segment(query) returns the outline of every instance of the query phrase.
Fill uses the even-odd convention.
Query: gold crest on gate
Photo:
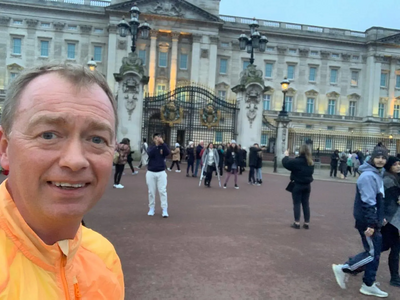
[[[181,123],[183,116],[183,108],[176,104],[175,101],[170,101],[165,105],[161,107],[161,115],[160,113],[162,123],[166,123],[167,124],[171,127],[175,124],[177,124]]]
[[[221,118],[221,112],[220,110],[216,110],[214,106],[212,104],[208,104],[205,108],[200,109],[200,121],[203,126],[207,126],[208,128],[209,129],[213,127],[217,127]]]

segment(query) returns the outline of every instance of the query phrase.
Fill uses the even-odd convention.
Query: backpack
[[[119,160],[120,155],[119,150],[119,148],[118,148],[114,151],[113,162],[115,164],[117,164]]]

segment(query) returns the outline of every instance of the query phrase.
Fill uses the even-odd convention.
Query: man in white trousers
[[[156,190],[159,193],[162,211],[162,218],[169,218],[168,212],[167,189],[167,174],[165,171],[166,167],[165,158],[170,154],[170,150],[163,140],[160,134],[156,133],[153,135],[153,139],[155,146],[148,148],[147,152],[148,154],[148,170],[146,174],[146,182],[148,186],[149,204],[149,209],[148,216],[154,216],[155,212],[155,200]]]

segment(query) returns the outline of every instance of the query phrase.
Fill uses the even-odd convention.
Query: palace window
[[[310,55],[313,56],[318,56],[318,51],[310,51]]]
[[[224,90],[219,90],[218,93],[218,97],[223,100],[226,100],[226,91]]]
[[[77,46],[73,43],[68,43],[67,46],[67,58],[70,59],[75,59],[76,47]]]
[[[179,64],[179,68],[182,70],[187,70],[188,68],[188,55],[186,54],[181,53],[180,56]]]
[[[349,104],[349,116],[355,116],[356,114],[356,101],[350,101]]]
[[[262,134],[261,136],[261,140],[260,144],[263,145],[267,145],[268,143],[268,135],[266,134]]]
[[[359,72],[357,71],[351,71],[351,86],[358,86],[359,74]]]
[[[330,99],[328,102],[328,114],[331,115],[335,115],[336,111],[336,100]]]
[[[385,114],[385,104],[383,103],[379,103],[378,112],[378,114],[380,118],[384,118]]]
[[[267,94],[263,96],[263,110],[270,110],[271,102],[271,95]]]
[[[330,72],[330,83],[332,84],[336,84],[338,80],[338,69],[331,69]]]
[[[142,61],[143,66],[147,65],[146,64],[146,50],[139,50],[138,55],[138,56]]]
[[[157,86],[157,90],[156,95],[158,96],[164,94],[166,91],[166,85],[164,84],[158,84]]]
[[[247,68],[250,64],[250,62],[248,61],[243,61],[243,70],[246,70]]]
[[[339,58],[339,54],[337,53],[332,53],[331,56],[333,58]]]
[[[15,54],[20,55],[21,53],[21,42],[22,42],[21,38],[13,38],[13,54]]]
[[[386,88],[387,86],[387,81],[388,75],[387,77],[388,73],[387,72],[383,72],[381,73],[380,86]]]
[[[49,41],[40,41],[40,47],[41,45],[40,52],[40,56],[43,57],[48,57],[49,55]]]
[[[309,70],[309,81],[314,82],[316,81],[316,71],[317,71],[316,67],[310,67]]]
[[[227,74],[227,70],[228,60],[226,59],[221,58],[220,60],[220,64],[219,73],[222,74]]]
[[[314,107],[315,99],[313,98],[308,98],[307,101],[307,113],[314,113]]]
[[[294,79],[295,73],[294,75],[295,70],[295,66],[293,65],[288,65],[287,70],[287,79],[292,80]]]
[[[399,117],[400,105],[394,105],[394,107],[393,118],[398,119]]]
[[[285,106],[287,112],[292,112],[293,106],[293,97],[291,96],[286,96],[286,106],[285,104],[286,108]]]
[[[94,61],[101,62],[102,60],[102,47],[100,46],[94,46]]]
[[[41,27],[45,28],[49,28],[50,27],[50,23],[43,23],[42,21],[41,26]]]
[[[397,75],[396,78],[396,88],[399,88],[400,90],[400,75]]]
[[[273,64],[271,63],[266,63],[265,72],[265,77],[268,78],[272,78],[272,76]]]
[[[162,68],[166,68],[168,65],[168,53],[166,52],[159,52],[159,67]]]

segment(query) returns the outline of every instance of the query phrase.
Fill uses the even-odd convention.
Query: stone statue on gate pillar
[[[237,122],[237,134],[238,132],[237,141],[244,147],[249,147],[256,143],[260,144],[262,131],[262,121],[263,109],[262,104],[264,92],[266,91],[263,78],[263,73],[261,70],[257,69],[255,65],[251,64],[240,75],[240,84],[236,86],[231,90],[237,94],[238,106],[240,110]]]
[[[123,138],[129,138],[131,142],[131,147],[132,151],[135,151],[134,157],[139,159],[140,155],[141,134],[142,128],[142,117],[144,94],[144,86],[149,82],[149,77],[145,75],[145,73],[142,61],[135,52],[130,52],[128,56],[123,58],[119,73],[114,73],[114,77],[118,84],[118,89],[116,97],[119,122],[117,133],[118,142]]]

